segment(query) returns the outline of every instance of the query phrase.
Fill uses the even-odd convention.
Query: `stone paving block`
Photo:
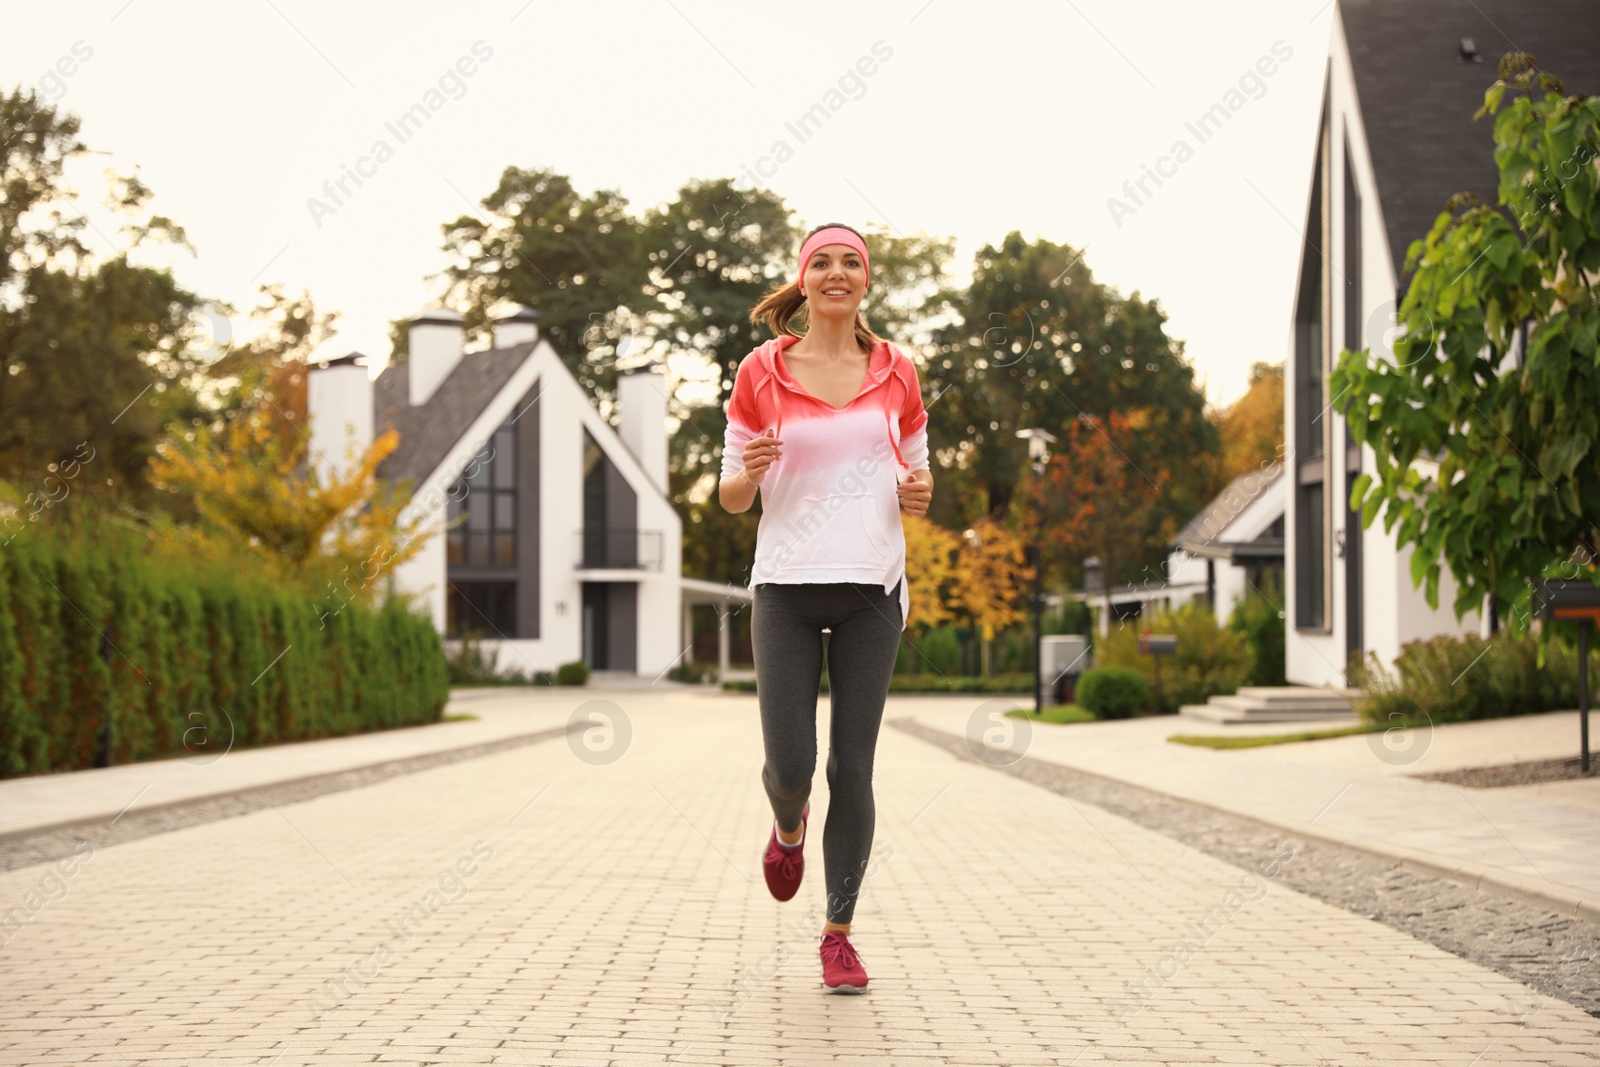
[[[612,765],[587,764],[560,740],[100,849],[55,901],[0,947],[10,995],[0,1006],[0,1062],[95,1062],[175,1063],[213,1052],[220,1061],[276,1065],[388,1062],[650,1064],[901,1064],[1276,1063],[1447,1063],[1554,1062],[1600,1062],[1596,1019],[1494,972],[1273,883],[1232,905],[1243,872],[1112,814],[952,757],[899,731],[882,731],[875,775],[882,860],[868,873],[853,936],[873,977],[865,997],[823,995],[816,949],[823,868],[820,849],[797,899],[782,905],[767,897],[758,862],[771,817],[759,781],[760,735],[750,702],[712,703],[692,714],[618,702],[636,722],[631,749]],[[0,901],[15,900],[39,879],[38,867],[0,873]],[[829,800],[820,767],[812,798],[814,826],[823,827]],[[825,752],[827,701],[818,710]]]

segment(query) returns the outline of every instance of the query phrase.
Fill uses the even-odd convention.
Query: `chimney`
[[[461,359],[464,346],[464,332],[463,317],[458,313],[443,309],[428,309],[413,315],[409,321],[409,402],[413,407],[425,404]]]
[[[307,400],[310,425],[310,461],[324,487],[354,467],[373,440],[374,422],[373,386],[365,365],[367,357],[358,352],[352,352],[343,357],[311,364],[307,371]]]
[[[493,332],[493,348],[498,349],[513,347],[519,344],[536,341],[539,335],[537,326],[538,312],[534,309],[522,304],[514,304],[494,319]]]
[[[624,443],[640,462],[646,473],[665,495],[668,485],[668,452],[666,380],[660,361],[652,361],[632,370],[618,372],[617,396],[621,411],[620,435]]]

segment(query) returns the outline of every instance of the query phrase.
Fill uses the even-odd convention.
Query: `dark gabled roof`
[[[1593,0],[1339,0],[1365,132],[1371,153],[1396,277],[1402,279],[1406,252],[1411,242],[1424,236],[1452,193],[1469,190],[1490,206],[1498,201],[1498,172],[1493,159],[1492,115],[1473,121],[1486,89],[1497,79],[1499,59],[1510,50],[1530,53],[1541,68],[1560,78],[1568,95],[1600,92],[1600,5]],[[1482,62],[1462,61],[1461,39],[1472,38]]]
[[[1220,543],[1220,535],[1243,511],[1277,484],[1282,475],[1283,467],[1281,463],[1274,463],[1267,467],[1242,474],[1234,479],[1172,538],[1170,548],[1185,548],[1215,542]]]
[[[374,432],[379,435],[392,426],[400,433],[400,444],[378,469],[378,476],[390,480],[411,479],[418,484],[436,469],[491,401],[529,357],[536,342],[527,342],[510,347],[465,354],[422,406],[410,406],[408,364],[390,364],[374,382]]]

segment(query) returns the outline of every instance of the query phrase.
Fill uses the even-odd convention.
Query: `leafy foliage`
[[[1104,719],[1128,718],[1143,711],[1149,706],[1152,694],[1150,684],[1142,674],[1130,668],[1118,666],[1100,666],[1084,672],[1075,689],[1075,698],[1078,705]]]
[[[163,443],[151,463],[153,483],[192,500],[203,522],[195,526],[164,524],[164,534],[204,559],[251,558],[264,571],[308,590],[336,587],[340,598],[375,602],[386,587],[372,579],[415,556],[423,546],[420,517],[403,526],[399,519],[407,495],[377,485],[375,469],[398,445],[398,434],[391,429],[378,437],[346,473],[324,486],[315,468],[305,463],[305,439],[297,434],[286,440],[277,432],[271,414],[258,408],[230,417],[219,435],[204,426]]]
[[[1161,656],[1161,713],[1176,712],[1182,705],[1204,703],[1210,696],[1232,694],[1246,682],[1255,661],[1243,635],[1218,625],[1215,617],[1202,603],[1190,602],[1173,611],[1159,611],[1137,624],[1113,625],[1110,634],[1096,646],[1096,664],[1131,668],[1153,682],[1156,656],[1139,652],[1140,631],[1175,635],[1176,652]]]
[[[1170,471],[1158,467],[1152,473],[1139,468],[1118,445],[1142,435],[1149,427],[1149,413],[1138,412],[1128,415],[1116,411],[1104,419],[1084,415],[1070,424],[1064,447],[1049,463],[1048,476],[1060,517],[1048,530],[1049,544],[1063,555],[1078,560],[1096,555],[1102,561],[1107,607],[1118,576],[1143,554],[1141,548],[1163,505],[1163,489],[1171,479]]]
[[[1165,335],[1165,314],[1156,301],[1121,294],[1095,281],[1080,251],[1042,239],[1030,242],[1014,231],[1000,242],[977,251],[970,285],[944,298],[954,321],[935,330],[925,380],[940,399],[929,407],[930,435],[941,470],[940,482],[958,490],[935,499],[935,517],[951,527],[967,527],[982,513],[1006,516],[1027,464],[1026,444],[1015,437],[1015,429],[1040,426],[1061,438],[1066,427],[1083,415],[1104,420],[1114,412],[1149,411],[1151,415],[1137,438],[1116,441],[1134,464],[1152,475],[1180,467],[1191,475],[1173,483],[1134,553],[1159,558],[1165,550],[1157,527],[1164,517],[1182,521],[1215,493],[1215,472],[1208,469],[1220,447],[1215,425],[1205,418],[1205,403],[1180,343]]]
[[[444,658],[430,619],[409,613],[394,599],[375,610],[360,605],[320,625],[306,597],[254,575],[192,559],[128,526],[97,524],[84,531],[56,530],[59,536],[19,538],[0,553],[0,777],[93,767],[100,755],[106,722],[111,724],[113,763],[180,756],[208,762],[230,749],[438,721],[447,695]]]
[[[1249,388],[1246,394],[1219,415],[1217,423],[1222,443],[1219,485],[1226,485],[1238,476],[1261,469],[1283,456],[1285,415],[1283,363],[1258,363],[1252,366],[1249,376]]]
[[[1439,723],[1495,718],[1576,707],[1578,702],[1578,659],[1575,648],[1564,639],[1548,641],[1542,668],[1538,640],[1503,632],[1488,640],[1475,635],[1440,635],[1404,644],[1391,672],[1370,652],[1357,680],[1365,695],[1355,708],[1365,721],[1379,725]],[[1600,650],[1591,650],[1590,680],[1600,677]]]
[[[76,194],[66,186],[65,163],[89,150],[78,140],[79,120],[42,102],[34,90],[0,94],[0,477],[28,492],[71,456],[93,453],[92,473],[81,483],[102,500],[148,504],[156,495],[145,480],[145,464],[165,423],[198,413],[192,380],[197,368],[190,346],[189,318],[201,300],[177,284],[167,271],[135,265],[130,256],[157,242],[189,249],[182,227],[147,210],[152,192],[135,177],[114,177],[109,206],[127,220],[118,232],[127,244],[101,256],[82,239],[87,221],[80,211],[61,212]]]
[[[1248,675],[1248,684],[1258,686],[1280,686],[1286,684],[1286,626],[1284,612],[1277,607],[1283,600],[1278,581],[1270,580],[1264,589],[1251,588],[1234,606],[1228,620],[1228,629],[1242,636],[1249,651],[1251,662]]]
[[[1531,577],[1590,577],[1600,549],[1600,310],[1593,287],[1600,254],[1600,174],[1592,163],[1600,149],[1600,96],[1560,96],[1560,84],[1519,53],[1507,56],[1478,116],[1493,115],[1501,211],[1456,198],[1407,252],[1407,270],[1415,271],[1399,312],[1404,328],[1392,362],[1363,352],[1344,352],[1331,381],[1355,437],[1375,452],[1375,472],[1358,477],[1351,499],[1368,527],[1380,512],[1400,546],[1412,546],[1410,575],[1435,608],[1443,565],[1457,582],[1453,609],[1458,619],[1492,597],[1501,617],[1518,633],[1527,630]],[[1521,90],[1506,107],[1508,90]]]
[[[920,634],[955,618],[956,613],[950,605],[960,594],[959,574],[956,563],[964,543],[959,535],[936,524],[924,516],[901,514],[906,550],[906,579],[909,583],[910,617],[905,621],[908,632]]]

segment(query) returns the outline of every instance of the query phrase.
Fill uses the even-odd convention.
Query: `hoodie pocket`
[[[870,493],[834,494],[804,496],[797,514],[784,528],[775,560],[779,567],[837,569],[885,566],[892,553],[891,540],[878,513],[878,500]]]

